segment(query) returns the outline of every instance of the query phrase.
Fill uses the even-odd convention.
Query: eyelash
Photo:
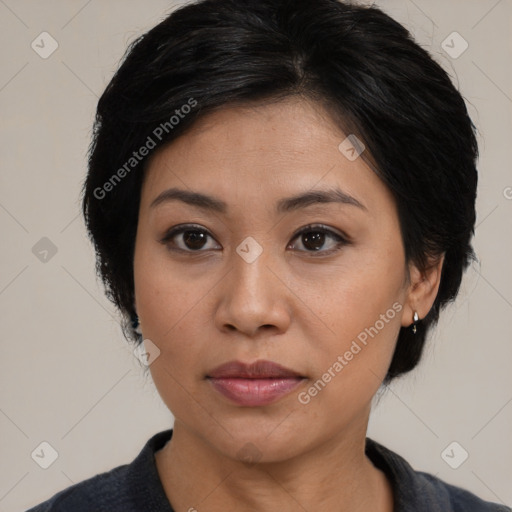
[[[342,247],[350,244],[348,237],[341,235],[322,225],[316,224],[310,224],[301,229],[292,236],[292,241],[307,233],[322,233],[336,240],[337,242],[335,247],[324,251],[300,250],[297,252],[304,252],[313,257],[325,257],[339,251]],[[181,225],[170,229],[159,242],[166,245],[169,250],[184,253],[197,254],[209,251],[201,249],[197,250],[184,249],[170,246],[170,243],[173,238],[188,231],[203,233],[214,240],[214,237],[206,230],[198,225]]]

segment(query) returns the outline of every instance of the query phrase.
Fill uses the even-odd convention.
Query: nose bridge
[[[243,299],[248,302],[247,306],[255,311],[264,308],[267,303],[271,299],[273,284],[271,280],[275,278],[268,267],[271,266],[270,255],[270,251],[256,246],[254,241],[246,240],[237,247],[236,253],[232,255],[232,274],[228,292],[231,297]]]
[[[273,256],[271,250],[266,250],[255,240],[248,236],[236,249],[231,256],[231,270],[225,278],[220,305],[217,311],[217,320],[220,328],[228,326],[252,335],[262,326],[273,326],[280,330],[286,329],[289,322],[289,318],[283,286],[270,268],[277,266],[272,262]]]

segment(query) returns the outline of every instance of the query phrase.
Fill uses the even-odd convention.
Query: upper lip
[[[216,378],[252,378],[254,379],[303,377],[299,373],[271,361],[263,360],[259,360],[252,363],[246,363],[239,361],[230,361],[217,367],[208,373],[207,377]]]

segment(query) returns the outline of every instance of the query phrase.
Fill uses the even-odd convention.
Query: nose
[[[216,288],[220,298],[215,314],[215,323],[218,329],[224,332],[230,332],[237,331],[249,337],[256,337],[259,332],[272,331],[276,334],[286,332],[290,324],[291,314],[290,310],[291,306],[289,299],[291,293],[279,277],[279,273],[264,252],[254,261],[249,263],[237,254],[233,253],[231,270],[226,276],[220,285]]]

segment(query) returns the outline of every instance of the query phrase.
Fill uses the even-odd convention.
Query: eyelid
[[[305,226],[301,228],[292,236],[292,240],[293,240],[305,232],[314,231],[322,232],[325,234],[337,236],[345,242],[350,244],[351,240],[350,237],[343,232],[322,224],[320,223],[313,223]]]

